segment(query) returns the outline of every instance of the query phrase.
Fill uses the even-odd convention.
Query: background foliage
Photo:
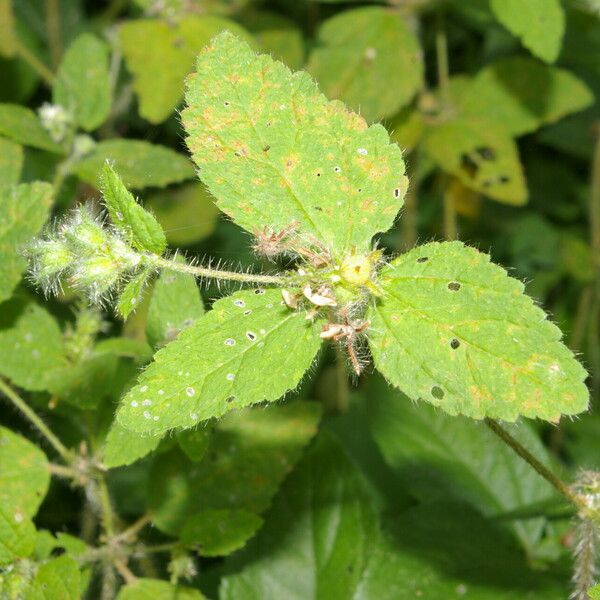
[[[87,308],[71,288],[48,302],[21,277],[27,264],[18,251],[52,218],[104,193],[113,222],[131,208],[127,194],[103,167],[107,158],[165,230],[166,241],[153,219],[131,241],[136,247],[161,249],[166,245],[242,267],[260,266],[246,233],[216,210],[184,147],[180,118],[185,80],[200,49],[225,28],[294,69],[307,69],[328,97],[340,99],[372,123],[381,122],[404,151],[410,183],[402,218],[380,241],[394,255],[426,241],[458,238],[487,252],[527,285],[527,290],[553,317],[588,370],[593,407],[600,391],[600,109],[600,4],[595,0],[392,0],[388,3],[278,0],[147,0],[100,2],[77,0],[0,0],[0,391],[24,412],[37,411],[51,429],[43,436],[5,402],[0,417],[0,594],[3,598],[222,598],[228,600],[299,598],[563,599],[568,595],[574,539],[571,510],[549,485],[478,421],[449,416],[421,402],[415,405],[371,374],[349,386],[344,364],[331,348],[320,354],[313,375],[283,402],[239,411],[163,439],[135,436],[112,421],[117,405],[154,353],[201,317],[224,292],[209,284],[200,291],[191,276],[164,274],[155,283],[139,280],[118,307],[122,316],[134,311],[125,324],[114,313]],[[522,420],[509,431],[542,462],[569,479],[598,466],[600,417],[594,412],[554,425]],[[255,327],[263,326],[262,309],[279,298],[242,291],[234,298],[256,304]],[[281,365],[276,355],[255,395],[276,398],[283,392],[269,378]],[[197,347],[179,368],[193,368],[196,353],[211,363],[209,347]],[[280,346],[299,337],[292,317]],[[214,314],[230,314],[217,300]],[[134,302],[143,287],[147,290],[141,306]],[[296,356],[304,368],[313,358]]]

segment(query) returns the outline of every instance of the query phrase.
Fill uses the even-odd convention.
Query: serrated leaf
[[[198,590],[192,588],[171,584],[166,581],[156,579],[142,578],[138,578],[135,582],[127,584],[119,590],[116,600],[206,600],[204,595]]]
[[[507,275],[504,269],[489,262],[489,257],[458,242],[425,244],[401,256],[382,269],[379,282],[383,295],[380,301],[368,310],[368,318],[371,323],[369,343],[376,366],[388,380],[414,400],[421,399],[441,408],[451,415],[461,414],[478,419],[485,417],[514,421],[520,415],[557,422],[563,414],[576,414],[587,409],[589,393],[584,383],[587,374],[561,340],[561,332],[523,291],[523,284]]]
[[[161,440],[162,436],[150,436],[137,434],[125,429],[115,421],[110,429],[105,442],[103,463],[109,468],[114,468],[131,464],[156,449]]]
[[[56,599],[65,600],[78,600],[81,598],[80,591],[80,574],[78,564],[73,558],[65,555],[52,559],[40,566],[33,580],[26,596],[25,600],[52,600]]]
[[[166,239],[162,228],[153,215],[144,209],[127,189],[119,176],[107,161],[103,167],[100,183],[100,188],[102,192],[105,204],[112,222],[119,230],[123,232],[130,243],[137,249],[143,252],[147,251],[157,254],[162,254],[166,248]]]
[[[518,549],[509,538],[471,509],[447,503],[420,507],[393,515],[390,523],[384,522],[383,533],[360,475],[333,438],[321,437],[308,451],[276,497],[259,534],[244,550],[227,560],[227,573],[220,586],[220,600],[298,600],[336,598],[368,600],[396,600],[422,597],[431,600],[446,600],[465,597],[475,600],[563,600],[566,589],[547,573],[537,576],[528,570]]]
[[[11,380],[16,385],[29,391],[38,391],[47,389],[54,371],[67,366],[62,335],[56,319],[43,308],[33,303],[24,303],[22,298],[15,298],[0,305],[0,373]]]
[[[368,128],[364,119],[350,112],[339,102],[328,102],[305,72],[291,73],[286,67],[267,56],[254,54],[250,47],[230,34],[220,34],[198,57],[197,72],[189,78],[186,96],[187,108],[181,113],[188,136],[187,142],[204,182],[222,210],[245,229],[254,232],[268,226],[275,231],[297,224],[298,234],[315,238],[338,254],[348,250],[368,251],[372,235],[390,228],[401,205],[407,185],[401,153],[397,146],[391,145],[385,129],[378,124]]]
[[[135,310],[140,303],[145,288],[149,280],[153,274],[151,270],[147,269],[141,272],[129,281],[121,293],[117,305],[117,311],[120,317],[124,320]]]
[[[548,63],[555,62],[560,52],[565,26],[565,15],[560,0],[490,0],[490,6],[495,16],[499,22],[521,40],[522,44],[536,56]]]
[[[295,312],[282,305],[280,291],[276,289],[239,291],[215,302],[212,309],[188,328],[183,330],[175,340],[156,353],[154,360],[139,377],[138,383],[122,401],[117,417],[122,426],[135,432],[157,434],[175,428],[190,428],[207,419],[220,416],[233,408],[238,408],[265,400],[270,401],[278,399],[289,390],[295,388],[311,365],[320,346],[320,322],[306,320],[304,312]]]
[[[187,274],[164,271],[156,282],[152,294],[148,311],[146,326],[146,335],[149,343],[153,346],[159,346],[169,342],[176,338],[182,330],[193,325],[205,313],[198,286],[194,277]]]
[[[368,387],[370,429],[388,464],[395,469],[407,489],[422,502],[441,502],[451,499],[470,504],[486,516],[493,518],[553,498],[553,488],[483,424],[461,417],[450,417],[423,403],[415,405],[406,396],[380,382]],[[551,467],[551,461],[543,444],[528,423],[521,423],[517,426],[506,425],[512,435],[547,466]],[[530,555],[540,540],[545,523],[544,519],[529,519],[508,523]]]
[[[56,80],[53,86],[53,102],[62,106],[73,115],[75,123],[87,131],[95,129],[105,121],[110,110],[111,98],[111,86],[109,70],[109,47],[94,35],[89,33],[83,33],[74,40],[65,53],[59,67]]]
[[[364,116],[369,122],[394,115],[401,108],[409,103],[423,84],[423,59],[419,41],[398,12],[379,7],[365,7],[352,10],[347,10],[327,20],[320,28],[317,43],[310,56],[307,69],[315,77],[324,93],[329,97],[340,99]]]
[[[246,38],[245,30],[235,22],[222,18],[209,15],[205,16],[187,16],[174,23],[169,23],[165,20],[151,19],[129,20],[119,28],[119,38],[127,68],[133,74],[134,88],[139,100],[139,111],[141,116],[153,123],[159,123],[165,120],[182,100],[183,94],[183,82],[187,74],[192,70],[195,56],[215,35],[226,29]],[[152,44],[147,44],[148,40],[152,40]]]
[[[0,0],[0,55],[7,57],[11,57],[15,55],[18,41],[15,28],[15,21],[12,6],[12,0]]]
[[[10,297],[27,265],[27,261],[20,254],[24,247],[39,231],[47,220],[52,202],[52,187],[46,183],[36,182],[29,184],[23,184],[3,189],[0,184],[0,303]]]
[[[299,459],[305,446],[316,432],[321,413],[320,404],[303,402],[254,408],[230,413],[215,423],[206,455],[200,462],[191,461],[180,451],[174,450],[156,457],[149,478],[148,495],[154,523],[161,531],[178,536],[187,518],[201,510],[217,509],[244,510],[259,514],[265,511],[282,481]]]
[[[500,202],[513,205],[523,205],[527,199],[527,190],[517,147],[511,136],[501,123],[486,118],[462,115],[457,118],[428,129],[423,142],[424,148],[434,161],[445,171],[454,175],[466,186]]]
[[[212,557],[225,556],[243,547],[247,540],[253,536],[261,526],[263,522],[261,518],[253,513],[243,510],[206,510],[198,512],[187,519],[182,529],[180,539],[184,545],[194,547],[201,556]]]
[[[18,184],[20,178],[23,165],[24,155],[22,146],[8,139],[0,137],[0,195],[3,189]]]
[[[17,508],[0,506],[0,567],[9,564],[16,559],[28,557],[33,551],[35,546],[36,534],[35,528],[30,518]]]
[[[0,506],[6,510],[14,510],[27,517],[34,517],[39,506],[44,498],[49,487],[50,477],[46,455],[28,440],[4,427],[0,427]]]
[[[192,165],[186,157],[166,147],[139,140],[126,139],[103,140],[94,146],[92,151],[73,166],[73,171],[77,176],[91,185],[98,186],[98,177],[106,161],[110,161],[115,170],[121,177],[124,185],[131,189],[139,189],[147,187],[162,187],[194,177],[194,170]]]
[[[0,134],[7,137],[20,144],[60,154],[64,153],[63,148],[51,139],[50,135],[42,126],[36,114],[31,110],[23,106],[15,104],[0,104]]]
[[[176,189],[168,189],[145,198],[145,205],[152,210],[165,232],[168,242],[172,245],[178,247],[194,244],[206,238],[214,232],[218,222],[219,211],[215,205],[214,200],[206,190],[204,185],[200,182],[188,183]]]
[[[460,110],[469,115],[482,116],[500,122],[510,134],[519,136],[534,131],[544,125],[552,123],[571,113],[578,112],[593,104],[594,97],[590,89],[584,82],[568,71],[542,64],[530,58],[516,56],[495,62],[478,72],[472,81],[463,89],[459,99]]]

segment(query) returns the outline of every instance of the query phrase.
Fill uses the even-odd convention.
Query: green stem
[[[449,65],[447,39],[444,24],[443,15],[439,11],[437,18],[437,23],[435,39],[436,51],[437,72],[438,84],[444,101],[448,101],[449,85]]]
[[[29,406],[4,380],[0,378],[0,392],[8,398],[12,403],[38,430],[46,439],[50,444],[65,461],[70,464],[73,462],[74,456],[62,443],[43,421]]]
[[[44,80],[47,85],[51,87],[54,83],[55,77],[51,70],[38,59],[36,55],[32,52],[21,42],[17,40],[16,43],[16,52],[19,58],[20,58],[25,62]]]
[[[102,518],[102,524],[106,534],[109,538],[113,538],[116,533],[116,522],[108,488],[105,477],[101,474],[97,479],[98,490],[99,494],[99,501]]]
[[[485,423],[502,441],[512,448],[514,452],[529,464],[534,470],[551,484],[554,488],[571,502],[577,509],[582,510],[588,508],[587,504],[584,499],[577,494],[564,482],[544,465],[504,428],[496,421],[486,417]]]
[[[293,281],[290,277],[235,272],[191,265],[160,257],[151,257],[152,264],[160,268],[192,275],[196,277],[204,277],[214,279],[251,283],[282,286]]]
[[[336,359],[335,363],[336,375],[336,407],[339,413],[345,413],[348,411],[349,403],[349,392],[348,377],[346,363],[346,358],[340,344],[334,343]]]
[[[60,13],[59,0],[46,0],[46,22],[48,34],[48,39],[50,52],[54,68],[59,66],[62,50],[61,45],[60,20]]]
[[[443,209],[444,237],[448,240],[454,240],[458,239],[458,231],[456,210],[454,193],[449,178],[445,177],[444,179],[443,204]]]

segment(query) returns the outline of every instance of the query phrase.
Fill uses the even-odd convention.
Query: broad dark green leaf
[[[486,417],[515,421],[520,415],[557,422],[562,414],[573,415],[588,409],[589,393],[584,383],[587,373],[561,341],[562,333],[524,292],[523,284],[507,275],[504,269],[491,263],[488,256],[457,242],[424,244],[392,261],[380,273],[381,299],[369,309],[368,316],[371,323],[369,342],[376,368],[392,383],[414,400],[423,399],[453,415],[461,414],[478,419]]]
[[[0,104],[0,134],[7,137],[20,144],[49,151],[55,153],[64,153],[63,148],[51,139],[50,135],[42,126],[36,114],[31,110],[23,106],[15,104]]]
[[[326,21],[320,28],[316,46],[310,56],[307,68],[314,76],[327,97],[340,99],[364,116],[369,122],[394,115],[400,108],[409,103],[423,85],[423,58],[419,42],[410,27],[397,12],[379,7],[367,7],[342,12]]]

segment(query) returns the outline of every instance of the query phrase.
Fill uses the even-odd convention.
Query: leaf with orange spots
[[[319,91],[313,80],[304,72],[292,73],[287,67],[265,55],[256,55],[248,45],[229,33],[218,35],[198,57],[197,72],[188,78],[186,95],[187,107],[181,115],[188,135],[187,143],[200,170],[200,177],[216,199],[218,206],[238,224],[253,233],[267,226],[274,231],[281,230],[296,222],[298,236],[308,240],[317,240],[336,256],[353,249],[366,252],[375,233],[389,229],[402,205],[408,182],[400,149],[391,143],[386,130],[380,125],[368,126],[364,119],[346,109],[340,102],[327,100]]]
[[[369,342],[376,366],[390,382],[414,400],[421,399],[432,403],[452,415],[461,414],[479,419],[486,417],[515,421],[520,415],[557,422],[562,414],[578,414],[588,407],[588,391],[584,383],[587,373],[561,341],[561,332],[524,292],[523,284],[507,275],[504,269],[489,262],[489,257],[458,242],[424,244],[398,258],[381,270],[379,283],[383,291],[382,299],[368,310],[371,329]]]
[[[124,428],[141,433],[158,434],[174,428],[192,428],[202,421],[257,402],[277,400],[288,391],[296,387],[312,363],[321,343],[319,335],[322,322],[318,319],[306,320],[304,312],[292,311],[282,303],[280,289],[255,289],[238,292],[215,302],[212,309],[179,334],[176,339],[156,353],[154,360],[141,375],[136,386],[132,388],[123,400],[117,416],[119,422]]]

